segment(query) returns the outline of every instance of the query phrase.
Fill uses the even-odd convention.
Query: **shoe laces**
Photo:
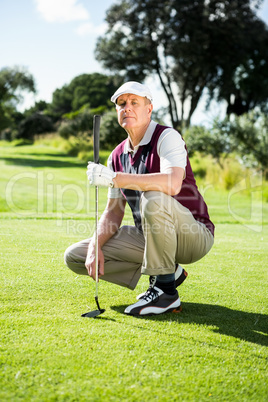
[[[159,294],[157,290],[152,286],[150,285],[148,289],[144,295],[143,294],[142,299],[143,299],[147,301],[151,301],[149,300],[157,302],[159,298]]]

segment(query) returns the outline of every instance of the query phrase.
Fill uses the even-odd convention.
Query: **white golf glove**
[[[107,167],[101,164],[97,164],[93,162],[88,162],[87,173],[88,178],[90,185],[97,186],[110,187],[114,187],[113,178],[117,177],[116,176],[116,173],[111,170]]]

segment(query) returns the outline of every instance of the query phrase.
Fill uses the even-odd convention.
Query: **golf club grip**
[[[93,139],[94,157],[94,162],[98,164],[99,162],[99,140],[100,124],[101,116],[99,115],[94,115],[93,122]]]

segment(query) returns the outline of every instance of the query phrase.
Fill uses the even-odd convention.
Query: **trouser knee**
[[[161,211],[163,211],[162,205],[163,205],[167,202],[167,198],[169,198],[167,195],[161,192],[155,191],[147,191],[149,192],[144,192],[141,197],[141,203],[140,205],[141,215],[143,219],[149,222],[153,222],[157,217]]]

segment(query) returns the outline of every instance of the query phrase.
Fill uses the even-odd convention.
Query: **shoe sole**
[[[182,312],[182,306],[181,305],[177,308],[172,310],[171,313],[176,313],[177,314]]]
[[[169,313],[174,314],[178,314],[182,312],[182,305],[180,305],[180,306],[176,308],[172,308],[164,312],[158,313],[154,313],[142,314],[138,314],[124,313],[127,315],[135,317],[144,317],[153,316],[157,316]]]

